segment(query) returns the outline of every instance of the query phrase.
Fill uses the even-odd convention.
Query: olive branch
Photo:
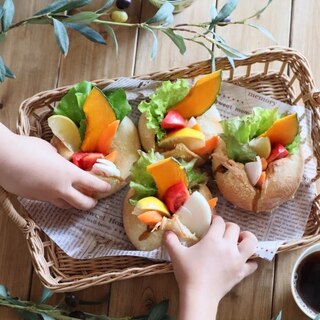
[[[63,295],[61,300],[56,306],[52,306],[45,303],[54,293],[45,287],[37,304],[33,302],[21,300],[18,298],[10,296],[9,292],[5,286],[0,284],[0,307],[6,307],[14,310],[25,320],[72,320],[76,319],[95,320],[171,320],[167,313],[169,302],[167,299],[153,306],[152,307],[148,315],[145,315],[137,317],[111,317],[104,315],[97,315],[80,311],[75,309],[79,307],[79,305],[96,305],[106,303],[109,297],[107,295],[98,301],[88,301],[78,300],[76,295],[72,293],[67,293]]]
[[[112,10],[114,0],[107,0],[102,7],[95,11],[83,11],[72,13],[77,9],[81,8],[92,2],[92,0],[57,0],[29,17],[15,23],[13,23],[15,9],[14,0],[4,0],[0,8],[0,42],[4,42],[6,38],[12,29],[30,24],[47,24],[52,25],[57,43],[62,53],[67,56],[69,45],[68,29],[72,29],[93,42],[105,45],[107,44],[102,34],[97,31],[94,27],[101,25],[112,40],[117,54],[119,49],[118,41],[114,27],[133,28],[144,30],[152,34],[153,42],[151,53],[152,60],[156,57],[158,48],[158,32],[163,33],[175,44],[181,54],[185,54],[187,47],[185,42],[193,42],[205,48],[210,54],[213,64],[213,70],[215,67],[214,47],[221,49],[229,61],[231,66],[234,68],[234,60],[243,59],[247,57],[245,54],[227,44],[223,37],[216,32],[216,27],[221,26],[225,27],[232,24],[239,24],[248,26],[257,29],[273,41],[275,41],[272,35],[267,29],[260,25],[254,24],[250,20],[260,15],[271,4],[272,0],[267,0],[266,5],[252,15],[243,19],[236,21],[231,21],[230,16],[236,8],[238,4],[238,0],[227,0],[223,7],[219,11],[213,4],[210,11],[210,20],[202,23],[187,23],[174,25],[173,5],[168,1],[163,4],[153,17],[143,22],[133,23],[112,21],[110,18],[110,10]],[[7,78],[15,78],[14,74],[4,62],[0,55],[0,82],[2,82]]]

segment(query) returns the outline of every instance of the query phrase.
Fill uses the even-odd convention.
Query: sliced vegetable
[[[265,132],[260,136],[264,137],[268,137],[269,138],[272,145],[277,144],[281,144],[285,146],[291,143],[295,138],[299,131],[299,123],[298,121],[297,114],[295,113],[284,117],[275,121],[271,127]]]
[[[81,150],[85,152],[95,152],[97,149],[98,143],[102,133],[109,124],[116,120],[115,114],[112,108],[104,95],[98,88],[94,87],[85,102],[83,107],[86,117],[87,124],[85,133],[85,137],[83,141],[81,146]]]
[[[84,170],[89,171],[91,170],[93,166],[97,161],[97,159],[101,158],[102,160],[104,157],[105,156],[101,153],[91,153],[77,152],[79,153],[75,153],[72,158],[72,162],[79,167]]]
[[[209,198],[208,203],[212,211],[214,208],[215,208],[218,201],[218,199],[219,198],[215,197],[210,199]]]
[[[204,113],[215,101],[220,89],[221,84],[222,74],[221,69],[210,74],[204,76],[197,80],[186,97],[181,101],[176,104],[171,110],[174,110],[178,112],[185,118],[195,117],[200,115]]]
[[[147,197],[146,197],[139,200],[134,208],[133,213],[134,215],[138,215],[146,211],[154,210],[159,212],[163,215],[170,217],[170,213],[168,209],[164,203],[162,201],[155,197],[151,196]]]
[[[204,147],[205,143],[205,137],[203,133],[197,130],[196,130],[189,128],[184,128],[169,133],[165,138],[160,141],[159,142],[159,147],[171,149],[175,147],[178,143],[183,143],[188,149],[192,150]]]
[[[266,171],[262,171],[262,172],[255,186],[256,187],[261,188],[264,183],[266,179]]]
[[[167,129],[181,129],[186,127],[186,120],[176,111],[169,111],[165,117],[160,124],[162,128]]]
[[[179,163],[179,162],[172,158],[168,158],[163,160],[162,160],[147,166],[147,171],[153,178],[155,182],[157,188],[158,194],[160,199],[162,199],[167,190],[172,186],[182,181],[186,185],[188,185],[188,180],[187,175],[185,170]]]
[[[279,143],[273,147],[270,155],[267,160],[268,164],[269,163],[276,160],[287,157],[289,154],[288,150],[282,145]]]
[[[259,156],[257,156],[256,159],[257,160],[253,162],[249,162],[245,164],[245,167],[244,167],[249,180],[253,187],[254,186],[255,186],[259,179],[261,175],[262,171],[262,167],[261,160]]]
[[[263,136],[252,139],[249,143],[249,145],[259,156],[264,158],[267,159],[270,154],[271,150],[271,143],[269,138],[267,137],[261,137]]]
[[[114,150],[108,154],[104,157],[105,159],[110,161],[114,163],[116,159],[118,156],[118,151],[116,150]]]
[[[162,221],[163,216],[157,211],[151,210],[153,211],[147,211],[138,215],[138,218],[141,223],[148,225],[153,226]]]
[[[184,182],[180,182],[168,188],[163,197],[164,202],[170,211],[171,213],[175,213],[185,202],[190,196],[189,193],[188,189],[185,183]]]
[[[266,159],[262,157],[260,158],[262,166],[262,170],[265,171],[267,169],[268,163]]]
[[[201,156],[203,156],[209,154],[211,154],[217,146],[218,145],[219,137],[220,136],[213,136],[205,141],[205,146],[201,148],[195,149],[192,151]]]
[[[197,121],[194,117],[192,117],[188,120],[187,125],[188,126],[186,127],[191,128],[195,130],[201,131],[201,128]]]
[[[120,120],[116,120],[112,122],[106,127],[105,128],[101,134],[97,145],[96,151],[104,154],[104,155],[108,154],[112,143],[112,141],[115,135],[117,130],[120,123]]]

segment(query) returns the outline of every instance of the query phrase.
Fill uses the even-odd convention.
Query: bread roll
[[[212,156],[212,164],[213,174],[218,187],[224,198],[236,206],[243,209],[254,212],[266,212],[271,211],[279,206],[293,197],[300,184],[304,168],[304,160],[301,148],[295,153],[284,158],[271,162],[266,171],[266,180],[260,189],[255,187],[250,184],[242,163],[237,163],[227,158],[226,147],[224,141],[220,139],[218,146]]]

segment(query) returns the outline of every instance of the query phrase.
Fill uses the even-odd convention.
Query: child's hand
[[[208,232],[203,239],[193,246],[188,248],[180,244],[176,235],[172,232],[165,233],[164,243],[172,260],[175,276],[179,286],[180,294],[180,318],[185,320],[190,319],[214,319],[218,303],[224,295],[243,279],[255,271],[258,263],[248,260],[255,251],[257,240],[255,236],[249,232],[240,232],[239,226],[233,223],[225,223],[221,217],[215,216]]]
[[[10,192],[31,199],[47,201],[59,207],[64,208],[74,207],[80,209],[87,210],[95,206],[98,201],[91,196],[97,192],[105,192],[110,188],[109,184],[75,166],[57,153],[55,148],[45,141],[39,138],[16,135],[0,124],[0,185]]]

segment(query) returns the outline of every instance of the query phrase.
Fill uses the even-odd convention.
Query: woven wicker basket
[[[23,209],[13,205],[14,201],[4,190],[0,188],[0,201],[2,208],[23,232],[26,238],[36,272],[45,286],[56,292],[81,290],[88,287],[139,276],[171,272],[172,268],[170,263],[158,263],[141,258],[133,257],[109,257],[87,260],[77,260],[69,257],[52,241],[45,235],[27,213]],[[262,51],[252,52],[247,59],[236,61],[236,69],[231,69],[227,59],[218,59],[217,68],[225,70],[224,76],[228,76],[225,80],[232,83],[249,88],[289,104],[293,104],[301,100],[305,107],[311,110],[313,115],[312,137],[314,141],[314,151],[319,163],[320,155],[320,135],[319,128],[320,118],[318,106],[320,105],[320,92],[316,91],[314,82],[306,59],[293,49],[275,47]],[[49,140],[51,136],[51,132],[46,123],[46,119],[51,113],[55,102],[59,101],[70,88],[69,86],[42,92],[26,100],[21,104],[17,128],[19,134],[37,136]],[[307,245],[320,239],[319,224],[320,220],[319,195],[314,201],[307,226],[303,238],[297,241],[292,241],[281,246],[277,252],[283,252]],[[167,80],[174,80],[180,78],[190,78],[211,72],[211,64],[208,60],[185,67],[138,77],[142,79]],[[94,81],[98,87],[104,87],[116,79]],[[317,177],[319,173],[318,166]]]

